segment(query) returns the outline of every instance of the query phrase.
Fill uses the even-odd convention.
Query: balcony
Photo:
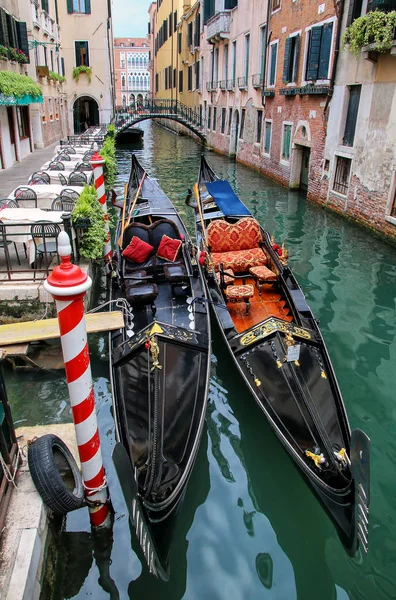
[[[226,81],[226,87],[227,91],[234,91],[235,89],[235,79],[230,79]]]
[[[239,90],[247,90],[248,88],[248,79],[245,77],[238,77],[238,86]]]
[[[218,12],[212,17],[207,21],[207,42],[212,43],[218,42],[224,39],[229,39],[230,27],[231,16],[230,15],[230,10]]]
[[[226,80],[221,80],[223,81],[219,81],[219,89],[225,91],[226,89]]]
[[[207,91],[213,91],[217,90],[218,84],[218,82],[216,81],[210,82],[210,81],[206,83],[206,87]]]
[[[263,86],[263,75],[261,74],[256,74],[252,75],[252,85],[254,89],[261,89]]]

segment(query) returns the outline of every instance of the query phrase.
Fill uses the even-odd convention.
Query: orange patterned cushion
[[[231,284],[233,284],[234,280],[232,276],[231,278],[229,275],[233,276],[234,274],[232,270],[233,269],[228,269],[224,271],[224,282],[226,285]],[[216,275],[218,281],[220,284],[220,272],[217,272]]]
[[[226,297],[231,300],[243,300],[246,298],[251,298],[254,294],[254,289],[252,285],[246,284],[247,285],[232,286],[228,286],[225,291]]]
[[[249,272],[259,280],[262,281],[276,281],[277,277],[275,273],[265,266],[256,266],[258,267],[253,267],[249,269]]]
[[[207,231],[207,239],[212,252],[225,252],[237,250],[245,250],[258,247],[262,239],[260,227],[257,221],[251,217],[246,217],[241,219],[236,224],[231,224],[222,219],[212,221],[209,225]]]
[[[250,267],[264,265],[266,264],[267,259],[261,248],[253,248],[253,249],[237,251],[217,253],[214,252],[210,255],[217,271],[220,263],[224,264],[224,270],[231,268],[235,273],[242,273],[248,271]]]

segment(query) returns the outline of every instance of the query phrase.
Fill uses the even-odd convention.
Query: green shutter
[[[313,27],[310,32],[309,48],[308,55],[306,75],[306,80],[314,80],[318,79],[319,64],[321,49],[322,27]]]
[[[295,42],[294,43],[294,64],[292,67],[292,70],[294,65],[294,71],[292,73],[292,78],[293,82],[297,82],[298,78],[298,73],[299,61],[301,36],[299,34],[294,37]]]
[[[350,0],[346,25],[348,27],[356,18],[360,17],[362,9],[362,0]]]
[[[329,66],[330,60],[332,39],[333,23],[328,23],[323,26],[322,34],[320,55],[318,75],[318,79],[327,79],[329,75]]]
[[[73,0],[67,0],[67,12],[68,14],[72,14],[73,12]]]
[[[291,82],[291,76],[290,72],[292,69],[292,67],[290,67],[290,63],[292,63],[292,54],[291,50],[292,44],[292,38],[288,38],[286,39],[285,48],[283,74],[282,81],[285,83]]]
[[[91,4],[90,0],[85,0],[85,14],[91,14]]]
[[[83,42],[84,45],[86,50],[86,66],[89,66],[90,64],[89,55],[89,51],[88,42]]]
[[[277,44],[273,44],[271,47],[271,57],[270,72],[270,76],[269,85],[275,85],[276,75],[276,69],[277,49]]]
[[[27,30],[26,23],[24,22],[16,22],[18,37],[18,47],[27,57],[29,63],[29,52],[28,43]]]
[[[6,13],[3,8],[0,8],[0,44],[8,48],[9,46],[9,40],[7,22]]]

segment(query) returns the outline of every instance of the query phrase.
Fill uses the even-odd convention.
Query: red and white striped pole
[[[84,311],[84,298],[86,291],[92,286],[92,280],[79,267],[70,262],[71,249],[69,237],[66,232],[61,232],[58,237],[58,253],[61,259],[60,266],[55,267],[44,283],[44,289],[55,298],[58,317],[62,350],[76,436],[82,471],[85,494],[88,505],[92,527],[111,527],[111,508],[109,503],[108,486],[103,464],[97,419]]]
[[[111,240],[110,236],[109,221],[107,209],[106,196],[103,167],[105,161],[101,155],[95,152],[90,161],[90,163],[94,170],[94,183],[98,196],[99,201],[102,207],[106,229],[106,240],[104,246],[104,257],[106,264],[110,263],[112,258]],[[111,271],[108,268],[108,273]]]

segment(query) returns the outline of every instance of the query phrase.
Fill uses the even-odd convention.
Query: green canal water
[[[150,577],[129,528],[128,518],[110,459],[114,436],[109,388],[106,338],[97,335],[90,338],[96,400],[105,461],[116,515],[113,540],[103,545],[92,539],[86,509],[69,514],[62,538],[60,566],[50,596],[54,600],[91,598],[95,599],[236,600],[276,599],[281,600],[377,600],[396,598],[396,314],[396,250],[341,219],[306,201],[303,196],[285,189],[258,174],[213,153],[208,153],[209,162],[223,178],[227,178],[261,223],[289,248],[291,265],[320,324],[343,393],[352,428],[361,427],[372,438],[369,556],[348,557],[338,540],[334,528],[268,426],[234,369],[218,330],[214,325],[212,371],[206,425],[200,450],[174,534],[171,552],[171,576],[167,584]],[[179,137],[146,121],[143,147],[137,153],[142,163],[179,208],[188,223],[193,223],[184,202],[186,188],[194,183],[202,148],[189,138]],[[8,391],[15,421],[28,424],[66,422],[71,420],[65,381],[56,374],[7,373]],[[129,173],[129,149],[118,150],[118,187],[120,194]]]

